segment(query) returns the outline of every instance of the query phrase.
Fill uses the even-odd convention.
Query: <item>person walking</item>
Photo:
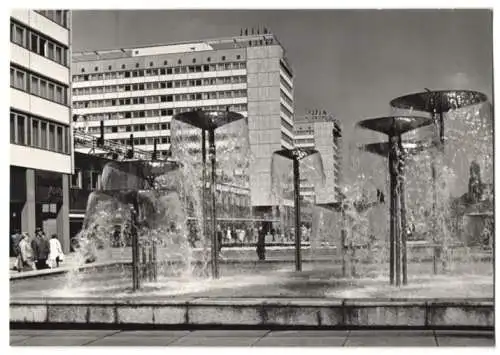
[[[64,259],[64,255],[60,241],[58,239],[56,234],[53,234],[49,242],[49,250],[48,263],[51,268],[59,267],[59,265]]]
[[[262,261],[265,260],[265,240],[267,232],[266,231],[261,225],[258,232],[258,237],[256,245],[256,250],[258,257],[258,259]]]
[[[217,225],[217,231],[216,231],[218,243],[218,252],[219,258],[223,259],[222,250],[223,238],[223,234],[222,229],[220,225]]]
[[[26,232],[19,235],[19,240],[16,248],[17,250],[16,268],[18,272],[25,271],[29,271],[35,269],[33,262],[33,254],[29,242],[29,236]]]
[[[31,245],[33,252],[34,262],[38,270],[49,268],[49,266],[47,262],[50,251],[50,246],[49,242],[46,238],[41,228],[37,228],[35,237],[32,241]]]

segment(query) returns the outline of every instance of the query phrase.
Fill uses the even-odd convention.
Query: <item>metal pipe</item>
[[[407,275],[407,226],[406,215],[405,192],[405,160],[406,156],[402,146],[402,141],[400,138],[399,142],[400,154],[401,152],[399,167],[399,178],[400,184],[399,188],[400,198],[400,207],[401,229],[401,237],[402,259],[402,284],[406,286],[408,282]]]
[[[146,247],[143,243],[142,248],[140,248],[142,256],[141,268],[140,272],[143,279],[147,278],[148,276],[149,267],[146,252]]]
[[[135,198],[133,204],[131,215],[131,219],[132,249],[132,271],[133,291],[137,291],[140,287],[139,274],[139,259],[138,244],[137,221],[137,215],[138,207],[137,198]]]
[[[390,284],[394,286],[395,256],[395,237],[396,229],[395,231],[396,221],[396,195],[397,183],[395,177],[394,171],[395,159],[391,137],[389,137],[389,141],[391,149],[389,156],[389,164],[390,186],[390,242],[390,253],[389,257],[390,261]]]
[[[395,226],[394,225],[395,235],[395,270],[396,286],[400,286],[401,282],[401,238],[400,213],[400,190],[399,171],[400,157],[399,146],[400,136],[394,136],[392,139],[394,140],[395,158],[393,171],[395,183],[395,216],[394,220]]]
[[[211,222],[212,244],[212,277],[215,279],[219,278],[218,255],[218,245],[216,225],[216,160],[215,137],[215,130],[210,128],[209,133],[209,154],[211,162],[211,190],[212,218]]]
[[[342,230],[341,228],[341,243],[342,263],[342,273],[343,277],[346,277],[346,255],[347,249],[346,242],[346,226],[345,215],[344,202],[345,201],[341,200],[342,205],[341,206]]]
[[[153,279],[153,249],[151,244],[150,242],[148,249],[148,277],[149,281],[152,281]]]
[[[207,216],[206,185],[206,154],[207,156],[206,147],[206,130],[202,128],[202,145],[201,149],[202,155],[202,201],[201,205],[202,213],[202,230],[204,239],[208,238],[207,227]]]
[[[300,178],[299,163],[298,159],[294,157],[293,160],[293,168],[294,190],[294,196],[295,218],[295,261],[296,271],[302,271],[301,260],[301,241],[300,218]]]
[[[155,240],[153,240],[153,246],[152,244],[153,254],[153,281],[157,281],[157,271],[158,266],[157,257],[157,241]]]
[[[438,233],[437,218],[437,188],[436,183],[437,185],[436,168],[435,157],[433,157],[431,164],[432,183],[433,193],[433,197],[432,214],[433,222],[432,226],[433,240],[434,247],[433,248],[433,270],[434,276],[438,274],[437,262],[438,256],[438,250],[436,234]]]

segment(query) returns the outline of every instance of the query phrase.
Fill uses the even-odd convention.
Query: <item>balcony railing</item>
[[[134,153],[132,158],[127,158],[127,154],[130,149],[130,146],[111,141],[105,141],[99,144],[99,138],[90,134],[85,133],[79,130],[74,130],[74,143],[75,149],[89,149],[88,154],[111,155],[115,159],[124,160],[122,159],[135,160],[148,160],[152,159],[152,152],[145,151],[134,148]]]

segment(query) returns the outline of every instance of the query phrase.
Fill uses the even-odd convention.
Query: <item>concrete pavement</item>
[[[226,346],[249,347],[255,346],[264,347],[279,346],[283,347],[294,346],[304,347],[317,346],[353,347],[358,346],[394,346],[445,347],[449,346],[490,347],[495,345],[494,332],[490,331],[425,330],[288,330],[281,331],[275,330],[137,330],[58,330],[12,329],[10,333],[10,346],[181,346]]]

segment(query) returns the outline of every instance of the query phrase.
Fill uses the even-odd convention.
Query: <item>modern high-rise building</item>
[[[171,120],[175,114],[197,109],[210,110],[229,110],[238,112],[248,117],[249,141],[252,155],[250,170],[250,202],[256,214],[268,214],[275,203],[271,190],[271,159],[273,151],[293,147],[293,74],[285,55],[285,50],[276,37],[265,30],[263,34],[242,35],[234,37],[141,47],[74,53],[72,69],[73,85],[73,110],[77,120],[76,127],[94,135],[100,135],[100,121],[104,121],[105,140],[127,144],[132,133],[135,147],[152,152],[155,139],[160,156],[168,157],[171,140]]]
[[[339,202],[341,194],[340,184],[341,174],[341,129],[338,120],[324,110],[312,110],[302,117],[296,118],[295,123],[295,146],[301,148],[312,148],[318,150],[322,158],[325,180],[323,186],[315,186],[307,181],[301,181],[301,195],[312,200],[319,204]]]
[[[17,230],[34,234],[36,227],[42,227],[47,235],[57,234],[65,251],[69,251],[69,177],[72,173],[73,158],[72,154],[70,72],[71,46],[71,16],[68,10],[12,10],[10,20],[10,87],[10,227],[11,233]]]

